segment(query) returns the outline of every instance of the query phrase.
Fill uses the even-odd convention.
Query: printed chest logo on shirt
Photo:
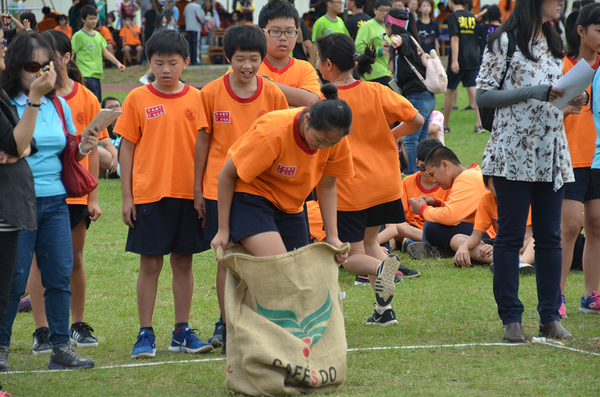
[[[165,113],[165,109],[163,104],[145,109],[145,112],[148,120],[150,120],[164,115]]]
[[[85,121],[85,116],[84,112],[80,112],[76,115],[75,119],[78,124],[86,126],[87,124]]]
[[[279,163],[278,163],[275,169],[275,172],[281,175],[288,177],[294,177],[296,173],[297,167],[298,166],[285,166]]]
[[[231,121],[230,112],[228,111],[216,111],[218,112],[214,112],[214,115],[215,123],[230,123]]]
[[[94,49],[94,45],[92,44],[88,44],[86,48],[89,50],[90,50]]]

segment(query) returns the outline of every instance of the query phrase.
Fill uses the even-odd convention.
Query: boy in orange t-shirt
[[[471,235],[479,200],[486,190],[482,180],[482,173],[477,163],[467,168],[462,165],[453,151],[446,147],[440,146],[435,148],[430,152],[425,161],[426,171],[443,190],[453,189],[445,201],[426,196],[409,199],[413,213],[418,214],[425,220],[422,243],[416,242],[407,246],[407,252],[416,259],[421,259],[436,256],[437,252],[433,247],[440,249],[451,249],[450,242],[453,236],[457,234]]]
[[[483,181],[485,186],[488,191],[481,197],[475,217],[475,222],[471,235],[458,234],[453,237],[451,241],[451,248],[456,251],[454,258],[454,262],[457,266],[464,267],[470,267],[473,260],[483,263],[491,264],[493,259],[493,247],[498,228],[498,216],[496,198],[496,192],[494,187],[492,178],[487,175],[483,175]],[[531,274],[535,272],[534,268],[532,265],[534,260],[533,241],[531,234],[531,211],[528,216],[527,225],[528,231],[521,251],[520,272],[523,274]]]
[[[123,46],[122,51],[125,55],[129,64],[132,65],[131,51],[135,50],[138,64],[142,64],[142,53],[143,49],[140,37],[141,31],[139,27],[133,23],[133,16],[127,15],[124,17],[123,26],[119,34],[120,37],[123,38]]]
[[[224,51],[233,71],[207,84],[201,91],[197,112],[198,116],[198,133],[196,142],[194,191],[195,205],[199,217],[205,219],[205,238],[208,243],[214,238],[218,229],[218,182],[219,174],[227,158],[228,151],[235,142],[248,131],[253,122],[263,115],[274,110],[287,109],[288,105],[284,95],[276,85],[256,75],[266,52],[266,40],[262,31],[254,25],[242,25],[229,28],[223,38]],[[215,325],[215,333],[207,340],[215,347],[221,347],[226,340],[222,336],[221,326],[225,327],[226,321],[224,314],[224,292],[226,268],[219,262],[217,274],[217,295],[223,318]]]
[[[124,101],[122,109],[123,113],[118,119],[114,132],[122,137],[120,148],[121,181],[123,201],[123,221],[129,228],[126,250],[141,255],[137,294],[140,329],[131,358],[156,357],[156,348],[152,319],[157,290],[158,280],[163,264],[163,256],[169,254],[173,277],[173,290],[175,309],[175,326],[169,350],[177,352],[202,353],[212,350],[212,346],[200,340],[188,324],[193,292],[192,256],[207,249],[198,215],[194,208],[194,152],[197,129],[197,105],[200,95],[199,91],[179,81],[179,77],[189,62],[189,47],[185,38],[174,30],[164,30],[154,34],[148,41],[146,50],[151,68],[156,77],[155,82],[133,90]]]

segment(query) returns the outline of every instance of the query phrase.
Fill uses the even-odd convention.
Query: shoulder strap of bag
[[[505,71],[500,84],[499,90],[502,90],[508,70],[512,60],[512,58],[516,49],[516,42],[515,31],[513,30],[507,32],[508,42],[508,47],[506,59]]]
[[[405,55],[404,57],[405,59],[415,74],[420,80],[421,82],[425,82],[425,78],[416,68],[409,60]],[[416,46],[418,50],[420,50],[423,54],[424,52],[417,41],[413,36],[409,34],[409,35]]]
[[[62,121],[63,129],[64,133],[68,136],[65,117],[63,108],[58,96],[55,95],[52,99],[52,101]]]

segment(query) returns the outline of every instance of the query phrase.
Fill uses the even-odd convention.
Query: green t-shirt
[[[103,65],[102,50],[108,46],[104,38],[98,32],[94,32],[94,36],[90,35],[82,29],[74,34],[72,38],[72,45],[73,51],[76,55],[75,61],[83,76],[84,77],[92,77],[102,79],[103,77]]]
[[[317,38],[323,37],[332,33],[343,33],[349,36],[349,33],[343,21],[340,17],[336,17],[336,21],[332,21],[325,15],[324,15],[318,19],[313,26],[312,42],[316,42]]]
[[[375,62],[372,66],[372,73],[364,75],[364,80],[372,80],[387,76],[392,76],[388,62],[388,56],[384,55],[382,47],[383,42],[383,38],[385,34],[385,27],[375,17],[365,23],[358,30],[355,42],[357,52],[363,54],[367,43],[373,46],[378,55]]]

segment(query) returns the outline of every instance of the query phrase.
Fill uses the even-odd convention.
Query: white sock
[[[386,307],[381,307],[377,305],[375,305],[375,307],[376,311],[380,314],[383,314],[386,310],[391,309],[392,306],[390,305],[384,306]]]

